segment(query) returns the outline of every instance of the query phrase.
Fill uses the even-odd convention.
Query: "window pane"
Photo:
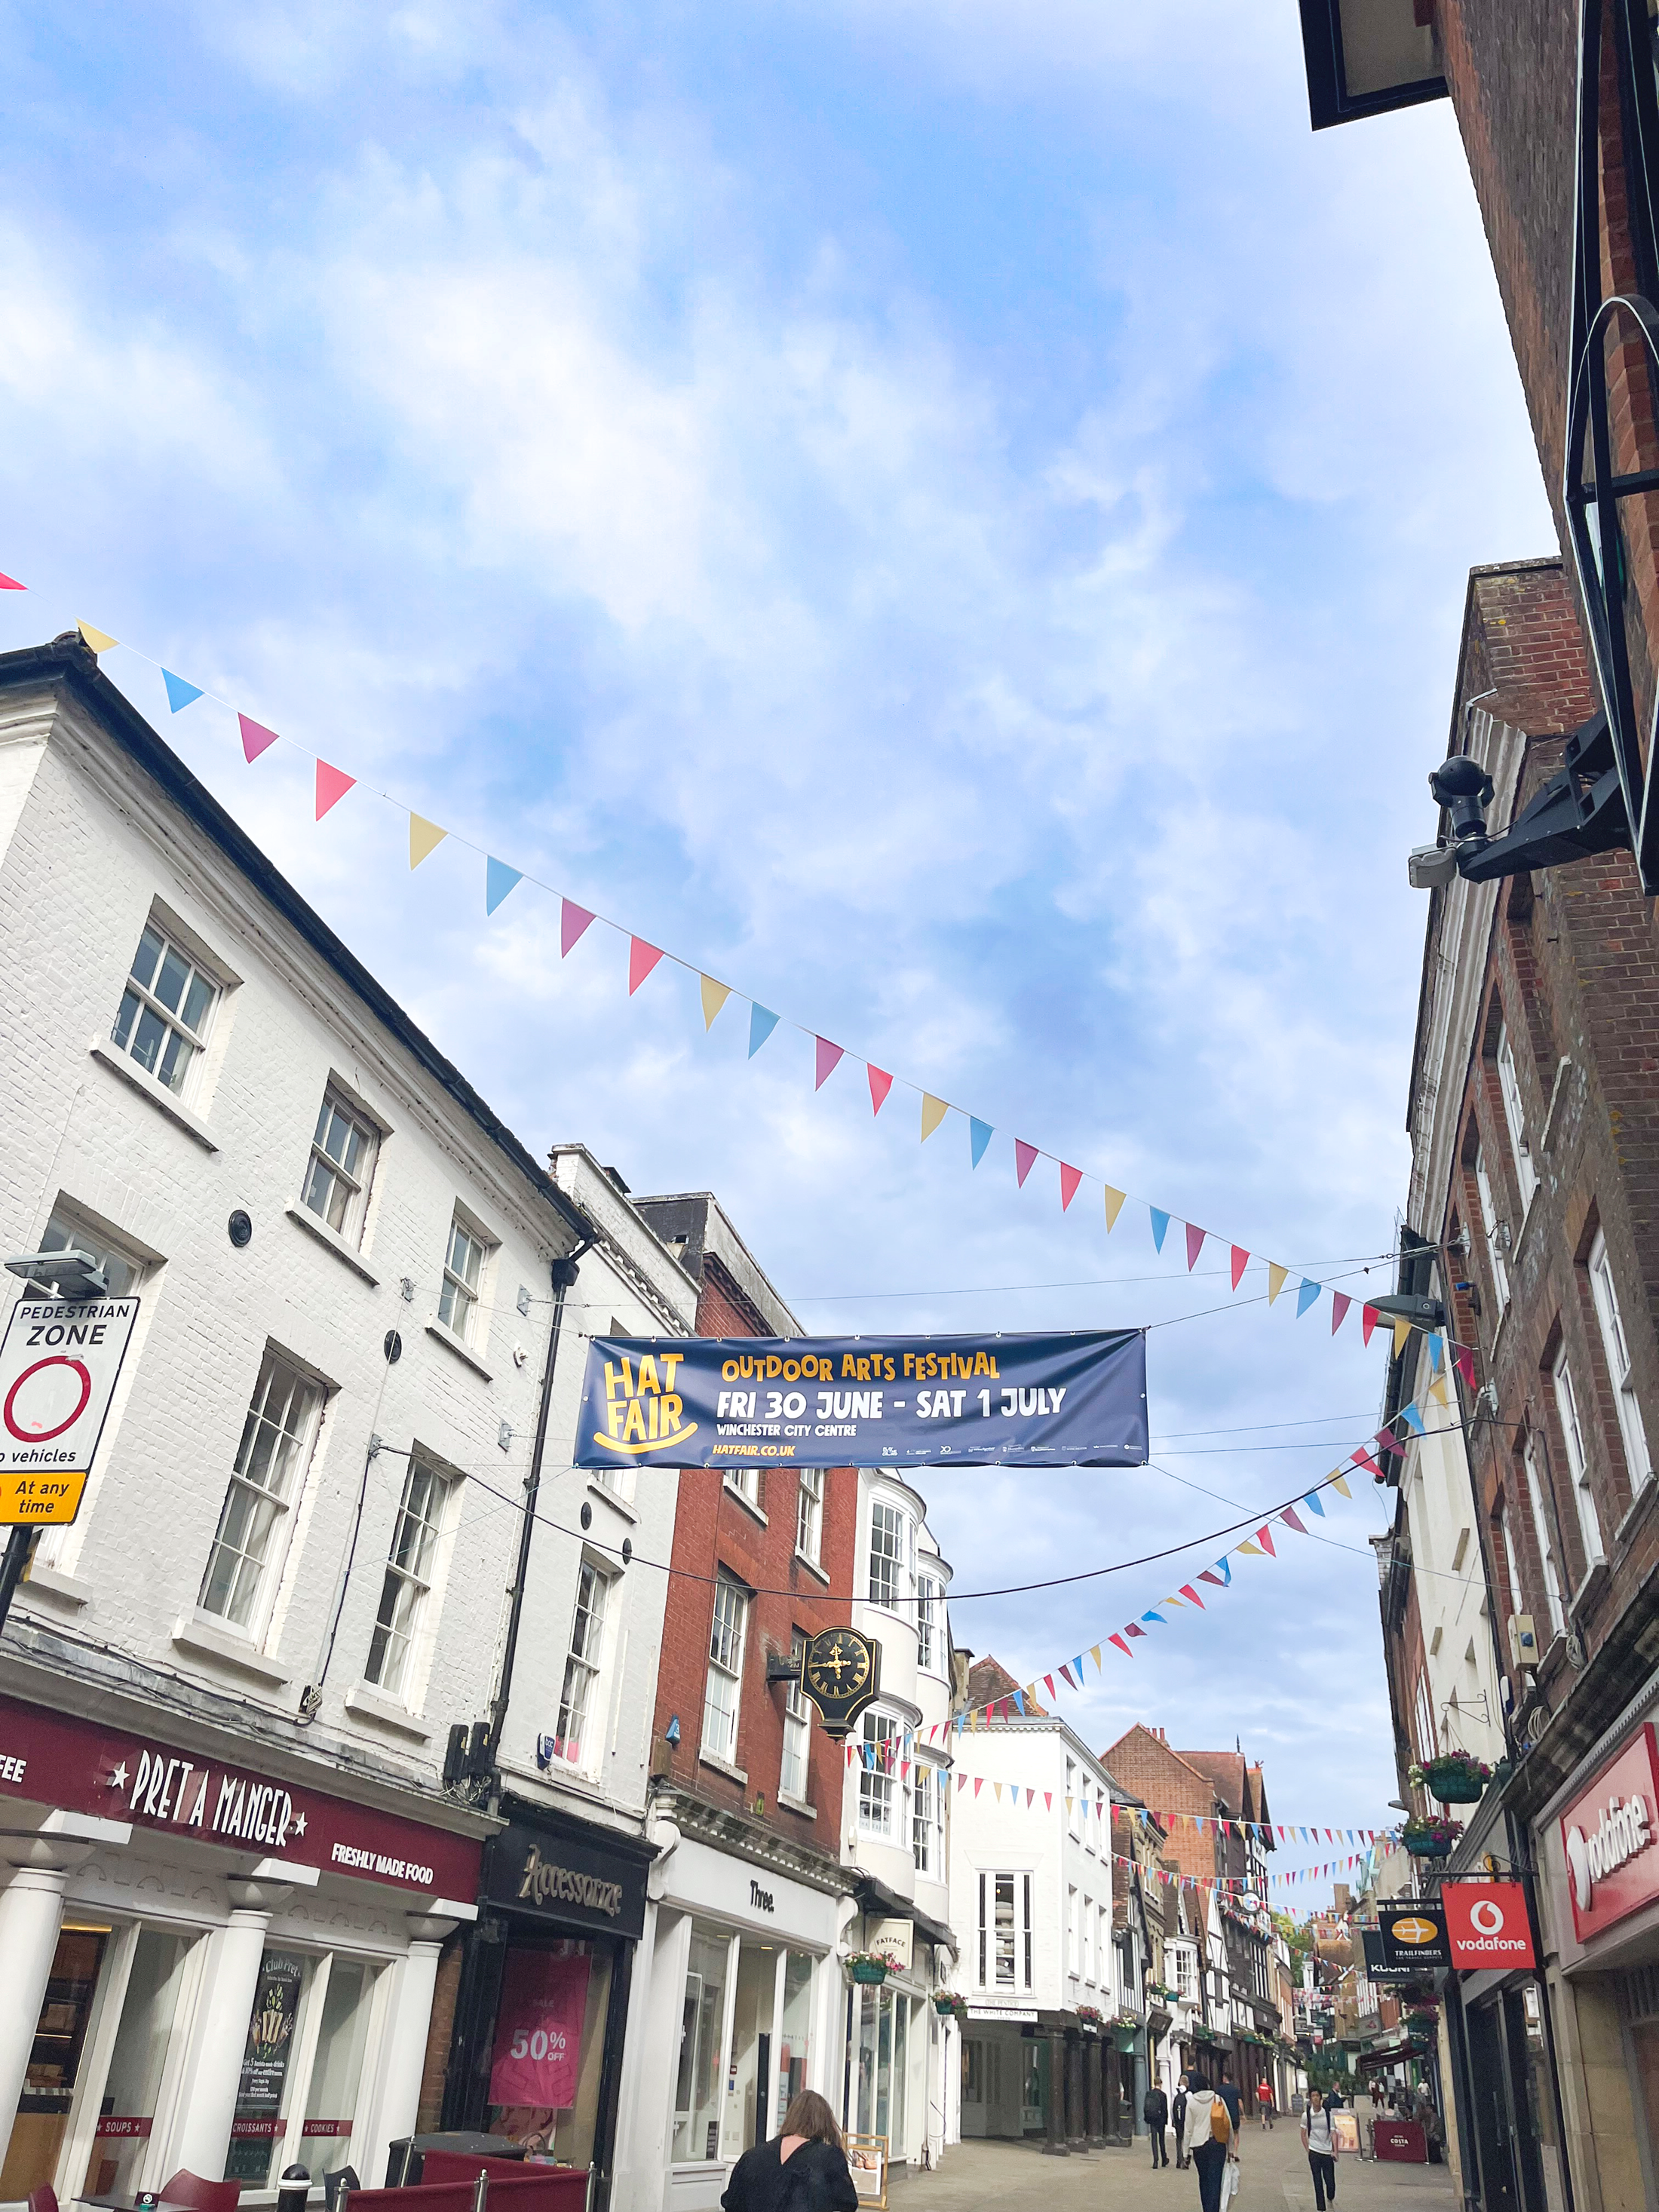
[[[185,996],[181,1016],[185,1026],[193,1032],[199,1034],[202,1024],[214,997],[214,987],[197,970],[192,975]]]
[[[153,1009],[146,1006],[140,1011],[132,1047],[132,1056],[148,1072],[154,1072],[164,1042],[175,1033],[169,1030]]]
[[[169,1012],[179,1012],[184,988],[190,973],[189,965],[173,947],[167,946],[162,960],[159,974],[152,988],[155,996]]]
[[[267,1949],[264,1954],[247,2030],[224,2178],[251,2186],[264,2186],[270,2176],[275,2151],[284,2132],[291,2086],[289,2074],[301,1996],[314,1961],[286,1949]]]
[[[153,927],[146,927],[141,937],[140,945],[131,970],[132,976],[147,989],[152,985],[157,964],[162,951],[162,940]]]
[[[131,2194],[146,2151],[172,2036],[189,1941],[184,1936],[146,1927],[138,1934],[82,2193],[86,2195]]]
[[[143,1003],[137,993],[129,988],[124,994],[112,1032],[113,1041],[124,1049],[127,1047],[134,1022],[140,1012]]]
[[[345,1960],[336,1955],[332,1960],[307,2096],[299,2158],[314,2181],[348,2162],[369,2016],[370,1974],[367,1964]]]
[[[681,2163],[713,2160],[718,2154],[725,1994],[729,1953],[726,1937],[696,1929],[693,1932],[684,2000],[676,2088],[672,2158]]]

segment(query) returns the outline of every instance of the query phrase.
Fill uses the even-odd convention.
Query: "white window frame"
[[[1474,1163],[1474,1171],[1488,1257],[1501,1318],[1510,1300],[1510,1286],[1505,1257],[1498,1236],[1500,1223],[1490,1176],[1487,1170],[1483,1145],[1477,1143]]]
[[[556,1753],[574,1771],[591,1774],[598,1765],[605,1733],[601,1689],[605,1663],[613,1577],[596,1562],[584,1556],[580,1564],[555,1730]],[[574,1739],[578,1748],[571,1758],[568,1747]]]
[[[1437,1754],[1437,1737],[1434,1719],[1432,1696],[1426,1668],[1419,1671],[1415,1686],[1413,1718],[1418,1741],[1418,1758],[1419,1765],[1428,1765]]]
[[[943,1593],[943,1585],[937,1578],[919,1572],[915,1578],[916,1605],[917,1665],[921,1671],[940,1675],[943,1670],[938,1662],[941,1639],[937,1609]]]
[[[112,1046],[173,1097],[187,1101],[196,1088],[196,1073],[210,1036],[216,1009],[223,993],[223,981],[153,915],[147,920],[124,984],[111,1030]],[[147,1068],[136,1050],[146,1010],[165,1033],[151,1066]],[[169,1008],[153,987],[165,971],[169,955],[184,968],[176,1007]],[[185,1018],[192,979],[204,987],[207,994],[194,1027]],[[161,1073],[161,1064],[173,1047],[167,1040],[174,1039],[183,1055],[173,1078]],[[149,969],[149,984],[140,981],[139,967],[152,937],[158,948]]]
[[[805,1635],[797,1629],[792,1636],[791,1660],[798,1670],[786,1686],[779,1788],[781,1798],[800,1805],[809,1802],[810,1778],[811,1705],[803,1690],[799,1673],[805,1642]],[[799,1777],[799,1787],[791,1787],[792,1762]]]
[[[77,1249],[90,1253],[105,1273],[112,1297],[131,1296],[140,1289],[148,1269],[145,1259],[99,1229],[89,1227],[81,1209],[60,1193],[51,1211],[37,1249],[43,1252]],[[36,1299],[53,1296],[52,1285],[30,1281],[25,1294]]]
[[[282,1577],[298,1505],[303,1495],[314,1451],[325,1392],[319,1381],[274,1346],[266,1345],[198,1598],[198,1611],[260,1644],[266,1633]],[[243,1621],[236,1621],[231,1607],[210,1607],[207,1595],[222,1551],[254,1566],[253,1595]],[[290,1447],[281,1457],[281,1486],[276,1488],[248,1474],[263,1431],[270,1427],[268,1414],[277,1389],[283,1394],[276,1432]],[[248,1499],[248,1510],[257,1515],[262,1504],[272,1508],[258,1557],[241,1545],[226,1543],[226,1529],[234,1504]],[[241,1574],[234,1571],[228,1595],[234,1599]]]
[[[349,1244],[361,1245],[381,1134],[379,1126],[332,1080],[325,1089],[301,1183],[300,1203]],[[341,1127],[360,1140],[356,1160],[348,1164],[343,1143],[338,1158],[329,1147]],[[338,1194],[340,1220],[331,1219],[331,1204]]]
[[[460,1344],[474,1346],[477,1317],[483,1302],[490,1257],[496,1246],[471,1215],[458,1204],[453,1210],[442,1267],[437,1320]],[[464,1253],[460,1268],[455,1266],[458,1237],[464,1237],[477,1255],[476,1268],[469,1279]]]
[[[1604,1559],[1599,1515],[1590,1485],[1588,1457],[1581,1417],[1580,1402],[1565,1343],[1557,1353],[1553,1371],[1553,1383],[1575,1497],[1588,1571]]]
[[[907,1588],[911,1546],[909,1517],[900,1504],[876,1497],[871,1500],[869,1538],[868,1601],[889,1611],[898,1611],[909,1593]],[[886,1548],[890,1540],[896,1549]],[[884,1540],[878,1547],[878,1534]]]
[[[736,1578],[722,1571],[717,1576],[712,1613],[702,1736],[702,1755],[735,1769],[739,1737],[743,1668],[750,1596]]]
[[[727,1467],[724,1474],[725,1486],[734,1492],[757,1511],[760,1512],[760,1468],[754,1465]]]
[[[898,1770],[902,1729],[897,1718],[872,1707],[862,1717],[860,1743],[876,1747],[878,1754],[884,1744],[894,1745],[890,1765],[884,1765],[879,1758],[873,1767],[860,1759],[859,1776],[858,1830],[860,1834],[881,1842],[902,1844],[902,1821],[904,1794]]]
[[[1495,1059],[1500,1093],[1521,1197],[1523,1219],[1539,1183],[1526,1133],[1524,1113],[1513,1048],[1506,1021],[1500,1021]]]
[[[386,1694],[412,1705],[418,1673],[417,1656],[429,1628],[428,1613],[459,1480],[417,1450],[410,1453],[387,1554],[383,1585],[363,1679]],[[399,1624],[399,1604],[406,1608]]]
[[[820,1565],[823,1493],[823,1469],[803,1467],[799,1472],[799,1480],[796,1549],[799,1555],[814,1565]]]
[[[976,1950],[977,1988],[990,1993],[1010,1990],[1023,1994],[1033,1989],[1034,1940],[1032,1905],[1033,1876],[1028,1869],[981,1869],[977,1875],[978,1917]],[[1010,1978],[1004,1980],[999,1975],[997,1890],[1002,1883],[1010,1884]]]
[[[1565,1626],[1564,1585],[1547,1517],[1543,1477],[1537,1458],[1538,1439],[1529,1433],[1522,1445],[1522,1464],[1535,1537],[1539,1547],[1547,1613],[1553,1634],[1564,1632]],[[1511,1546],[1510,1565],[1516,1593],[1518,1611],[1528,1610],[1523,1587],[1516,1571],[1507,1516],[1504,1519],[1505,1542]]]
[[[1082,1976],[1082,1944],[1079,1892],[1077,1885],[1068,1883],[1066,1892],[1066,1966],[1069,1976],[1080,1979]]]
[[[916,1873],[941,1884],[945,1879],[944,1856],[944,1812],[945,1771],[931,1762],[919,1759],[913,1766],[913,1810],[912,1830],[913,1856]]]
[[[1641,1491],[1653,1477],[1652,1460],[1635,1388],[1632,1362],[1624,1328],[1604,1231],[1598,1227],[1588,1261],[1590,1286],[1614,1397],[1614,1406],[1632,1494]]]

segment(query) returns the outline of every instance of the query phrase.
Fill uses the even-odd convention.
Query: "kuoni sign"
[[[632,1462],[685,1468],[781,1462],[794,1466],[881,1465],[1141,1466],[1148,1455],[1145,1339],[1139,1329],[967,1337],[593,1339],[589,1348],[575,1456],[577,1466],[592,1469]]]
[[[1441,1897],[1453,1966],[1465,1971],[1497,1967],[1534,1968],[1536,1964],[1522,1885],[1516,1881],[1449,1882],[1442,1888]]]
[[[139,1308],[138,1298],[20,1300],[14,1308],[0,1349],[0,1525],[46,1525],[70,1522],[75,1519]]]

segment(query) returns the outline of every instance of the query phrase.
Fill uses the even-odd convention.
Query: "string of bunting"
[[[1203,1612],[1214,1599],[1200,1593],[1197,1583],[1224,1590],[1232,1587],[1234,1557],[1278,1557],[1274,1523],[1301,1535],[1312,1534],[1297,1510],[1298,1504],[1317,1518],[1327,1517],[1322,1493],[1333,1488],[1345,1498],[1352,1498],[1346,1474],[1364,1470],[1379,1483],[1387,1480],[1389,1461],[1403,1456],[1407,1438],[1440,1432],[1429,1427],[1424,1407],[1450,1410],[1443,1339],[1431,1334],[1428,1340],[1431,1376],[1424,1395],[1395,1414],[1364,1445],[1352,1449],[1341,1467],[1310,1489],[1300,1500],[1272,1516],[1255,1532],[1152,1607],[1026,1684],[930,1726],[926,1740],[937,1741],[951,1730],[959,1735],[999,1720],[1043,1711],[1036,1698],[1040,1681],[1052,1701],[1058,1696],[1056,1678],[1074,1692],[1085,1687],[1085,1656],[1093,1660],[1097,1679],[1103,1671],[1103,1650],[1109,1644],[1127,1657],[1133,1657],[1132,1641],[1146,1638],[1151,1627],[1168,1625],[1168,1613],[1192,1608]]]
[[[845,1060],[865,1068],[873,1115],[878,1115],[896,1083],[920,1098],[920,1140],[926,1143],[951,1114],[967,1125],[970,1170],[979,1168],[998,1132],[994,1124],[903,1076],[880,1067],[703,971],[699,964],[649,940],[409,807],[389,792],[379,795],[407,816],[410,867],[417,868],[447,840],[466,847],[484,859],[483,913],[491,917],[520,884],[527,882],[559,900],[561,958],[568,957],[596,923],[629,939],[628,990],[630,998],[664,961],[697,976],[706,1031],[734,998],[750,1007],[748,1057],[753,1059],[781,1025],[813,1039],[815,1091],[823,1086]],[[1022,1189],[1039,1160],[1055,1167],[1061,1211],[1068,1210],[1084,1182],[1100,1188],[1109,1235],[1128,1203],[1145,1208],[1154,1246],[1161,1255],[1172,1228],[1180,1232],[1189,1273],[1210,1242],[1227,1246],[1232,1291],[1237,1294],[1248,1268],[1258,1262],[1266,1269],[1266,1302],[1274,1304],[1297,1272],[1097,1177],[1023,1137],[1012,1139],[1017,1183]],[[136,647],[126,647],[161,673],[171,713],[179,714],[205,698],[234,714],[245,759],[251,766],[278,744],[287,744],[314,763],[314,817],[319,823],[359,786],[359,777],[258,720],[208,688],[189,680]],[[1419,1324],[1377,1313],[1370,1304],[1308,1276],[1296,1276],[1295,1313],[1299,1320],[1329,1294],[1331,1335],[1340,1330],[1354,1304],[1359,1304],[1363,1340],[1367,1346],[1380,1321],[1389,1321],[1396,1354]],[[114,651],[123,642],[89,622],[81,621],[79,633],[96,656]],[[1473,1350],[1454,1343],[1449,1348],[1471,1389],[1474,1387]],[[0,574],[0,590],[24,591],[26,585]]]

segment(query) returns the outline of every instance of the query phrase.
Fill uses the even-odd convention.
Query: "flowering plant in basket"
[[[1464,1750],[1455,1750],[1410,1769],[1408,1778],[1413,1786],[1423,1788],[1442,1802],[1478,1802],[1492,1779],[1492,1768]]]
[[[1462,1824],[1438,1816],[1407,1820],[1401,1831],[1401,1840],[1407,1851],[1419,1856],[1443,1857],[1449,1856],[1462,1832]]]
[[[848,1954],[846,1963],[854,1982],[879,1984],[884,1980],[890,1970],[890,1962],[887,1958],[867,1953],[858,1952]]]

